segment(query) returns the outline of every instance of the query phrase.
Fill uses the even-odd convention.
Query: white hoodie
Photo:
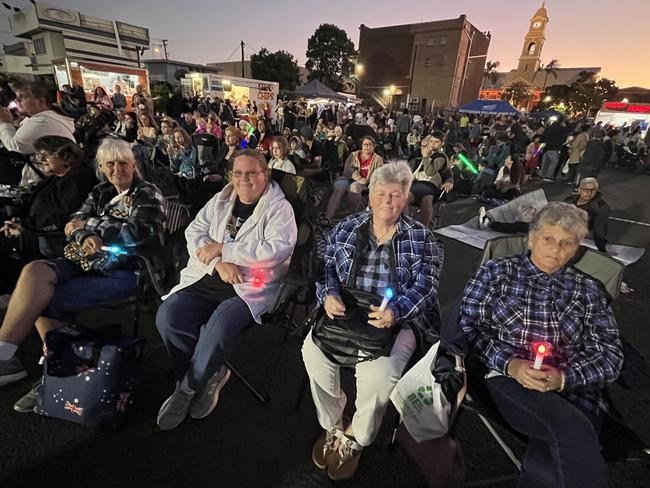
[[[223,242],[228,221],[232,212],[236,197],[232,183],[228,185],[208,202],[189,225],[185,232],[190,259],[187,266],[181,273],[180,283],[173,288],[163,299],[199,281],[204,275],[216,273],[215,266],[219,260],[235,264],[241,268],[246,279],[245,283],[233,285],[236,293],[246,302],[256,322],[261,323],[261,317],[273,304],[282,279],[288,272],[291,257],[297,238],[297,230],[293,210],[278,184],[271,180],[252,214],[244,223],[238,232],[233,242],[224,243],[223,247],[222,258],[216,258],[206,266],[196,256],[197,249],[211,241]]]

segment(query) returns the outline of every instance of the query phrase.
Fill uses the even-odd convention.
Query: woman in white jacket
[[[272,306],[281,280],[287,272],[297,236],[297,230],[292,208],[278,184],[271,180],[264,156],[256,150],[246,149],[236,156],[233,165],[233,181],[210,200],[188,227],[185,234],[190,258],[187,266],[181,273],[180,283],[167,295],[157,313],[156,324],[170,355],[176,381],[175,392],[162,404],[157,421],[159,429],[171,430],[180,424],[188,414],[195,419],[205,418],[215,408],[220,391],[231,373],[223,364],[235,339],[255,322],[261,323],[261,316]]]

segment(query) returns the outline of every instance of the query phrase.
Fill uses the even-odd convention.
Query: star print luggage
[[[137,384],[144,345],[144,338],[121,335],[118,325],[111,325],[95,331],[77,325],[49,332],[45,337],[43,379],[40,395],[35,411],[39,414],[93,426],[116,428],[122,425],[133,402],[134,390]]]

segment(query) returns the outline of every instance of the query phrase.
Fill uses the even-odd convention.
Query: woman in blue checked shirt
[[[551,203],[544,207],[531,222],[529,234],[529,254],[495,259],[484,264],[466,286],[461,306],[460,323],[473,347],[473,351],[488,368],[487,387],[502,415],[511,426],[529,438],[520,481],[521,487],[601,487],[607,485],[607,468],[600,451],[598,433],[601,413],[599,407],[603,386],[617,378],[624,361],[614,316],[600,285],[593,279],[568,265],[588,232],[588,214],[568,203]],[[534,346],[544,342],[550,350],[539,370],[534,367]]]
[[[342,415],[347,399],[340,387],[340,366],[325,355],[315,343],[310,332],[305,341],[302,351],[319,422],[325,431],[313,447],[312,458],[318,468],[326,469],[331,480],[350,479],[356,471],[362,449],[373,442],[378,432],[393,388],[400,378],[415,347],[415,338],[411,329],[403,324],[419,318],[424,326],[433,327],[439,319],[438,300],[439,276],[443,261],[443,245],[421,224],[401,213],[406,203],[413,176],[407,163],[390,163],[376,169],[370,179],[370,210],[349,217],[338,224],[329,235],[326,253],[324,278],[316,284],[318,299],[331,319],[344,314],[346,308],[341,298],[342,291],[351,288],[375,295],[379,304],[390,281],[396,294],[384,311],[372,304],[367,323],[378,328],[400,327],[389,355],[357,364],[355,374],[357,382],[356,411],[349,425],[345,425]],[[395,269],[390,269],[389,263],[395,263]]]

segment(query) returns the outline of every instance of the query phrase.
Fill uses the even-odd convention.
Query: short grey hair
[[[587,235],[589,231],[588,224],[588,216],[587,212],[570,203],[558,202],[552,202],[543,207],[535,216],[530,224],[529,230],[529,234],[533,234],[540,231],[546,225],[558,225],[571,232],[575,237],[577,242],[581,242]]]
[[[579,188],[583,188],[584,185],[588,184],[592,184],[594,185],[596,190],[599,190],[599,184],[596,178],[591,177],[588,177],[581,179],[579,183]]]
[[[139,166],[132,149],[131,145],[126,141],[112,137],[105,137],[102,141],[97,150],[95,158],[96,165],[95,172],[99,181],[105,181],[105,176],[99,165],[112,161],[118,161],[131,162],[135,167],[135,172],[138,177],[142,178],[142,174]]]
[[[106,137],[102,141],[97,150],[96,157],[96,161],[98,165],[111,161],[122,161],[135,163],[135,158],[130,144],[123,140],[110,137]]]
[[[371,176],[369,184],[369,190],[371,193],[376,186],[381,185],[395,183],[400,184],[405,194],[408,194],[413,180],[413,174],[407,163],[400,161],[402,162],[390,163],[386,163],[374,171]]]

